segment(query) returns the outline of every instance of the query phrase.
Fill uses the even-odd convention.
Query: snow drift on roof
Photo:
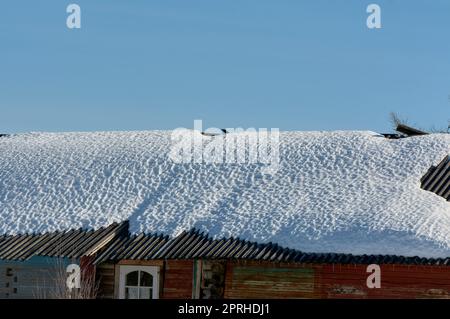
[[[214,236],[238,236],[244,239],[261,242],[272,241],[284,246],[310,252],[328,252],[362,254],[389,254],[430,257],[450,257],[450,204],[443,198],[420,188],[420,179],[431,165],[435,165],[450,152],[450,135],[438,134],[389,141],[372,132],[281,132],[280,167],[275,175],[263,175],[260,164],[176,164],[169,159],[171,140],[169,131],[147,131],[141,132],[54,133],[17,134],[0,139],[0,233],[18,233],[62,230],[77,227],[96,228],[129,219],[132,231],[156,232],[173,235],[193,227],[203,230]]]

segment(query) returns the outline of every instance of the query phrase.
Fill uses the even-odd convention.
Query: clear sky
[[[393,0],[387,1],[325,0],[167,0],[155,1],[45,0],[39,1],[5,0],[0,3],[0,132],[129,130],[170,129],[178,127],[193,127],[193,119],[203,119],[205,127],[279,128],[283,130],[361,130],[390,131],[388,113],[394,111],[425,128],[435,125],[446,128],[450,115],[450,0]],[[382,30],[368,30],[366,7],[371,3],[380,4],[382,11]],[[81,29],[71,30],[66,27],[66,6],[76,2],[81,8]]]

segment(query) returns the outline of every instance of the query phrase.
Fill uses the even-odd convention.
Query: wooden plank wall
[[[381,265],[381,289],[369,289],[366,284],[367,277],[371,274],[366,272],[368,265],[348,265],[333,264],[316,265],[280,263],[254,262],[231,262],[227,263],[224,298],[450,298],[450,266],[419,266],[397,265]]]
[[[114,299],[115,295],[114,296],[115,288],[115,265],[113,264],[104,263],[96,267],[96,279],[99,283],[99,288],[97,297],[100,299]]]
[[[193,288],[193,272],[194,260],[167,260],[165,263],[164,275],[163,284],[163,292],[161,298],[172,299],[188,299],[192,298]]]
[[[247,261],[248,262],[227,263],[225,279],[225,289],[224,298],[314,298],[314,269],[310,267],[299,267],[295,264],[266,263]]]
[[[366,284],[367,277],[371,274],[366,272],[368,265],[316,264],[274,263],[254,261],[236,261],[226,263],[225,272],[225,279],[224,298],[450,298],[450,267],[444,266],[381,265],[381,289],[369,289]],[[124,261],[119,264],[157,265],[161,267],[160,290],[160,297],[174,299],[191,299],[193,292],[193,260],[168,260],[155,262]],[[100,298],[114,298],[117,291],[118,269],[119,265],[103,264],[97,267],[97,275],[102,277]]]
[[[450,298],[450,267],[405,265],[380,265],[381,269],[381,288],[377,289],[369,289],[366,285],[366,280],[369,274],[366,271],[368,265],[323,265],[318,275],[316,284],[322,298],[406,298],[410,299],[419,298]]]

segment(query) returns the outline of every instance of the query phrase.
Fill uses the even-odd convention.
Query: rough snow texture
[[[450,204],[443,198],[420,188],[420,179],[430,166],[437,163],[450,152],[450,135],[440,134],[395,140],[388,140],[372,132],[281,132],[281,167],[274,176],[261,174],[261,164],[175,164],[168,157],[171,144],[170,131],[147,131],[143,132],[56,133],[39,133],[21,134],[0,138],[0,233],[42,232],[80,227],[96,228],[129,218],[132,232],[157,232],[171,235],[195,227],[217,236],[235,236],[259,242],[272,242],[309,252],[327,252],[363,254],[389,254],[430,257],[450,257]]]

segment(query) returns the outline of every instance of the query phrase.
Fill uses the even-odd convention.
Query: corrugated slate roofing
[[[450,266],[450,258],[432,258],[408,257],[389,255],[362,255],[323,253],[306,253],[296,250],[282,247],[273,243],[264,244],[242,240],[238,238],[230,238],[214,239],[196,229],[180,233],[177,237],[170,239],[161,235],[151,234],[142,234],[116,240],[104,251],[98,255],[94,261],[95,265],[104,262],[116,262],[120,260],[180,259],[254,260],[278,262],[313,263],[365,264],[400,264],[423,265],[443,265]]]
[[[96,230],[84,230],[80,229],[63,232],[57,232],[41,234],[6,235],[0,236],[0,259],[7,260],[27,260],[34,256],[64,257],[73,258],[78,258],[82,256],[89,256],[94,254],[103,247],[120,234],[124,232],[128,232],[128,222],[119,224],[114,223],[107,227]]]
[[[450,156],[448,155],[436,166],[432,166],[428,171],[421,179],[421,188],[425,190],[433,192],[440,196],[444,197],[448,201],[450,201]]]
[[[195,229],[183,232],[173,238],[159,234],[146,234],[130,235],[128,231],[128,221],[119,224],[114,223],[107,227],[93,231],[89,231],[81,229],[43,234],[30,234],[0,237],[0,259],[7,260],[27,260],[34,256],[79,258],[83,256],[95,256],[93,263],[98,264],[105,262],[117,262],[121,260],[188,259],[245,260],[255,260],[275,262],[314,263],[356,264],[398,264],[450,266],[450,258],[433,258],[407,257],[391,255],[361,255],[326,253],[305,253],[301,251],[282,247],[273,243],[257,243],[231,237],[227,238],[215,239]]]

